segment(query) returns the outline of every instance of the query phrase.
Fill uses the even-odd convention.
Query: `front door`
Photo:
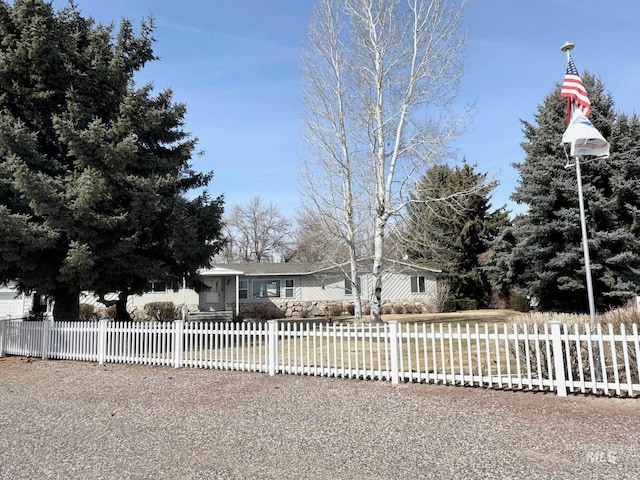
[[[224,296],[223,277],[203,277],[203,283],[209,288],[199,293],[200,310],[205,311],[220,311],[224,310]]]

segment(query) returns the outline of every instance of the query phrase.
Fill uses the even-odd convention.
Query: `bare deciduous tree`
[[[227,240],[226,249],[223,253],[227,261],[235,260],[245,262],[267,262],[280,261],[290,248],[291,222],[285,218],[274,204],[265,205],[260,197],[254,197],[244,206],[234,206],[229,217],[225,219]]]
[[[348,254],[341,243],[332,232],[335,230],[335,223],[333,228],[329,228],[330,217],[303,209],[296,215],[296,221],[297,227],[295,237],[295,243],[292,249],[290,260],[305,262],[324,262],[343,263],[349,261]]]
[[[317,211],[328,217],[339,227],[334,230],[348,250],[352,265],[351,278],[355,285],[358,243],[372,237],[374,257],[372,272],[374,287],[371,298],[371,322],[380,322],[381,309],[383,261],[385,257],[385,236],[390,218],[403,209],[408,197],[406,188],[421,176],[426,167],[440,159],[450,139],[458,130],[458,119],[447,112],[454,99],[462,72],[461,49],[465,39],[459,27],[466,0],[319,0],[314,9],[308,42],[303,57],[303,67],[305,75],[306,135],[312,154],[304,164],[302,176],[309,204]],[[374,235],[363,235],[363,225],[371,228]]]

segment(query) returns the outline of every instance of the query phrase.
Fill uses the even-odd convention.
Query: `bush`
[[[444,313],[446,313],[455,312],[457,308],[457,304],[456,299],[452,298],[448,298],[443,302],[442,311]]]
[[[331,317],[341,316],[343,313],[343,308],[341,304],[335,304],[328,307],[328,315]]]
[[[46,320],[47,318],[46,312],[42,311],[36,311],[38,312],[30,311],[29,315],[25,318],[25,321],[35,321],[40,322]]]
[[[174,321],[179,317],[179,313],[173,302],[153,302],[145,305],[144,310],[145,314],[149,320],[153,321],[164,322]]]
[[[445,304],[449,297],[450,291],[450,287],[448,283],[444,281],[438,280],[436,286],[435,311],[438,312],[446,312],[445,308]]]
[[[459,299],[457,302],[458,306],[458,310],[476,310],[477,308],[477,300],[473,299]]]
[[[256,304],[249,308],[246,313],[245,317],[254,319],[259,320],[267,320],[285,318],[286,314],[286,310],[271,304]]]
[[[521,312],[529,312],[529,303],[526,297],[522,295],[516,294],[512,294],[509,301],[511,309]]]
[[[447,313],[464,310],[473,310],[477,309],[477,301],[474,299],[462,299],[448,298],[444,303],[442,311],[445,313]]]
[[[100,318],[108,320],[114,320],[116,315],[116,308],[115,304],[105,308],[101,311]]]
[[[98,313],[96,310],[94,305],[82,303],[79,307],[79,316],[81,321],[94,321],[100,318]]]

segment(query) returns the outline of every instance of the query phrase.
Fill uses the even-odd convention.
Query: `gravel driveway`
[[[562,478],[638,478],[640,474],[640,400],[572,396],[562,399],[552,394],[501,391],[430,385],[393,385],[389,383],[206,370],[39,360],[12,357],[0,359],[0,479],[345,479]]]

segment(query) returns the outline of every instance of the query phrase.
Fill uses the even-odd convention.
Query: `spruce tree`
[[[17,0],[11,4],[0,2],[0,215],[0,280],[15,280],[22,291],[37,291],[54,299],[54,319],[78,319],[79,293],[88,289],[101,295],[117,291],[119,317],[126,317],[126,296],[143,291],[148,281],[160,278],[177,282],[180,277],[195,278],[196,269],[206,264],[219,247],[223,198],[211,199],[205,194],[189,199],[188,191],[206,186],[212,174],[195,173],[188,164],[197,141],[184,131],[185,106],[173,101],[170,89],[154,95],[152,86],[135,87],[134,74],[155,58],[152,49],[152,20],[142,22],[138,36],[129,20],[123,20],[114,40],[113,27],[101,25],[81,16],[73,4],[59,11],[41,0]]]
[[[528,212],[515,220],[512,234],[517,241],[511,252],[511,274],[516,273],[515,283],[522,292],[538,298],[540,309],[583,312],[588,308],[575,166],[559,142],[566,127],[566,99],[559,96],[559,85],[547,96],[534,117],[535,123],[523,121],[525,161],[513,165],[520,173],[520,181],[511,199],[528,207]],[[592,274],[596,304],[600,310],[622,304],[636,291],[640,282],[637,274],[640,263],[640,251],[637,234],[637,193],[640,189],[638,171],[638,120],[615,115],[612,96],[605,92],[603,82],[586,72],[582,77],[592,104],[591,122],[611,142],[611,158],[581,161],[581,166]]]
[[[408,207],[408,222],[404,237],[404,245],[409,257],[426,263],[443,271],[442,277],[447,281],[454,297],[475,299],[480,307],[490,304],[491,288],[481,265],[481,257],[501,227],[508,222],[507,214],[502,207],[492,212],[490,206],[490,194],[497,182],[487,182],[487,174],[476,172],[475,168],[464,161],[462,166],[437,165],[429,169],[418,185],[413,200]]]

